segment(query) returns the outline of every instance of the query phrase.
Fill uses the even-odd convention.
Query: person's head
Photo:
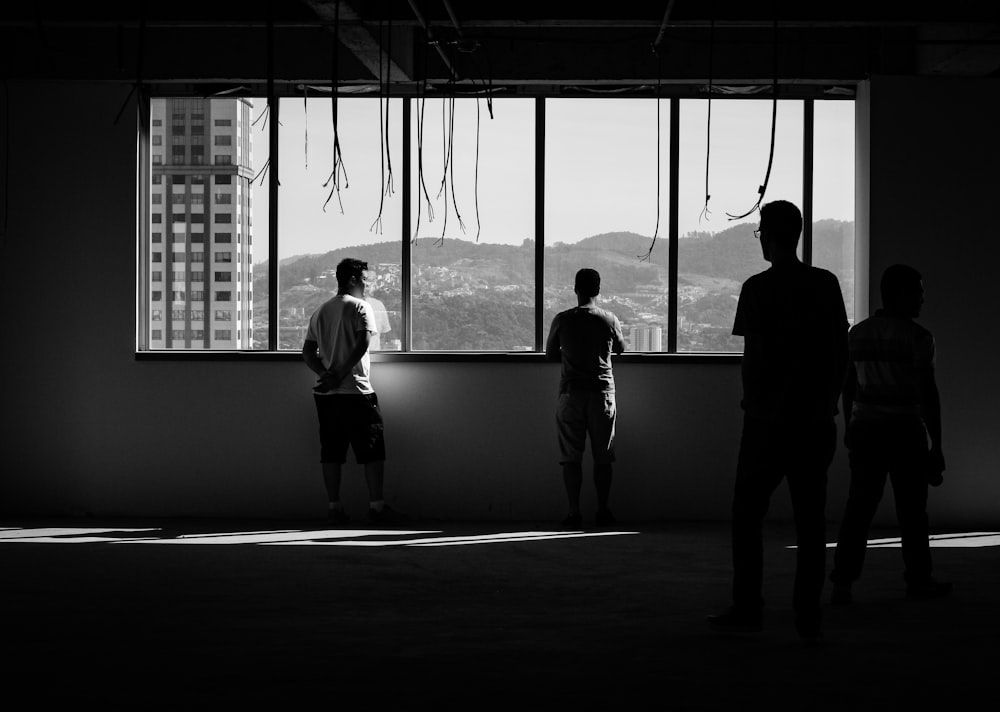
[[[912,267],[902,264],[893,264],[883,272],[880,283],[880,289],[883,307],[888,311],[911,318],[919,317],[924,300],[924,291],[921,273]]]
[[[576,273],[575,277],[574,290],[580,299],[588,300],[598,295],[600,291],[600,275],[596,270],[589,268],[582,268]]]
[[[350,258],[345,258],[336,266],[336,277],[338,284],[338,289],[339,293],[351,294],[354,296],[363,296],[365,287],[364,273],[368,268],[367,263],[361,260]]]
[[[775,254],[780,252],[784,255],[794,255],[802,230],[802,215],[797,206],[790,202],[783,200],[776,200],[762,206],[760,210],[760,223],[757,233],[760,240],[764,259],[772,262]]]

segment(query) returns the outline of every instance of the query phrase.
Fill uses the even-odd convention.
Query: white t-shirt
[[[365,301],[346,294],[338,294],[319,307],[310,318],[306,340],[317,342],[320,358],[324,366],[329,369],[331,364],[345,362],[358,343],[360,331],[376,332],[374,312],[370,305]],[[338,387],[326,394],[370,394],[375,392],[370,383],[370,357],[367,350],[361,360],[353,367],[351,375],[344,379]]]

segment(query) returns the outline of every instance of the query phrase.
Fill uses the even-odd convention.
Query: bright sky
[[[605,231],[667,234],[669,100],[660,103],[660,139],[654,100],[597,98],[548,101],[546,105],[546,242],[573,242]],[[325,185],[332,169],[332,124],[330,100],[320,97],[285,99],[281,103],[279,228],[282,257],[319,252],[375,241],[399,239],[402,192],[401,118],[398,101],[390,118],[391,145],[383,152],[384,121],[378,98],[341,99],[338,103],[338,133],[347,179],[340,192],[343,215],[335,194],[323,210],[333,184]],[[477,101],[455,100],[454,129],[450,142],[454,158],[441,192],[447,134],[451,121],[450,108],[438,98],[425,102],[422,149],[424,182],[433,204],[434,222],[429,222],[426,202],[421,203],[420,236],[468,239],[517,245],[534,233],[534,100],[495,98],[491,119],[485,99],[478,100],[479,141],[476,145]],[[726,213],[741,215],[754,207],[769,164],[772,102],[768,100],[712,101],[710,140],[706,101],[681,101],[680,148],[680,235],[695,231],[718,232],[740,222],[757,225],[756,212],[741,221],[730,220]],[[815,217],[854,220],[854,125],[852,101],[815,102]],[[782,198],[801,204],[802,103],[779,101],[775,153],[764,201]],[[254,192],[255,261],[266,260],[267,189],[258,178]],[[267,156],[266,124],[261,120],[254,128],[254,155],[258,170]],[[389,176],[387,159],[391,160],[393,194],[383,194]],[[708,156],[708,213],[703,215]],[[662,152],[658,167],[655,147],[659,139]],[[414,200],[412,226],[418,224]]]

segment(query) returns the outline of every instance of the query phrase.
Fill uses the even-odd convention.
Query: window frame
[[[535,96],[534,154],[535,158],[535,346],[534,351],[416,351],[411,349],[411,216],[412,106],[420,99],[410,96],[392,97],[402,101],[402,142],[401,297],[401,351],[377,351],[371,355],[373,362],[417,361],[436,362],[545,362],[544,343],[549,325],[543,323],[545,248],[545,102],[557,101],[565,95]],[[270,269],[267,277],[270,297],[267,304],[268,348],[256,350],[200,350],[152,349],[149,343],[150,276],[148,263],[152,233],[149,178],[152,165],[160,165],[152,146],[152,127],[139,123],[138,187],[136,360],[241,360],[286,361],[302,359],[299,351],[277,349],[280,299],[277,269]],[[668,156],[668,214],[666,234],[658,236],[667,243],[669,268],[668,295],[668,324],[662,336],[668,350],[661,352],[627,352],[616,356],[616,363],[733,363],[742,360],[742,353],[677,351],[678,303],[678,189],[680,125],[680,100],[704,96],[660,96],[660,101],[669,103]],[[784,96],[779,93],[779,100],[803,102],[803,194],[799,200],[803,216],[801,255],[805,264],[812,264],[814,112],[815,101],[856,101],[854,91],[817,97]],[[269,264],[279,255],[278,214],[278,106],[290,93],[279,93],[272,87],[266,99],[269,116],[268,209]],[[170,91],[144,93],[140,115],[149,116],[150,99],[183,96]],[[760,93],[745,97],[726,97],[723,101],[774,99],[773,95]],[[650,95],[632,94],[633,98]],[[213,233],[212,244],[218,244]]]

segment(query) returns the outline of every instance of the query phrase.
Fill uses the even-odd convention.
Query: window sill
[[[372,363],[420,362],[505,363],[548,363],[545,354],[538,352],[378,352],[371,355]],[[135,361],[200,361],[213,362],[217,361],[232,362],[252,361],[267,362],[301,362],[303,356],[296,351],[197,351],[162,350],[158,351],[136,351]],[[741,353],[710,353],[685,352],[681,353],[626,353],[613,356],[613,363],[620,364],[646,363],[651,364],[678,363],[739,363],[742,357]]]

